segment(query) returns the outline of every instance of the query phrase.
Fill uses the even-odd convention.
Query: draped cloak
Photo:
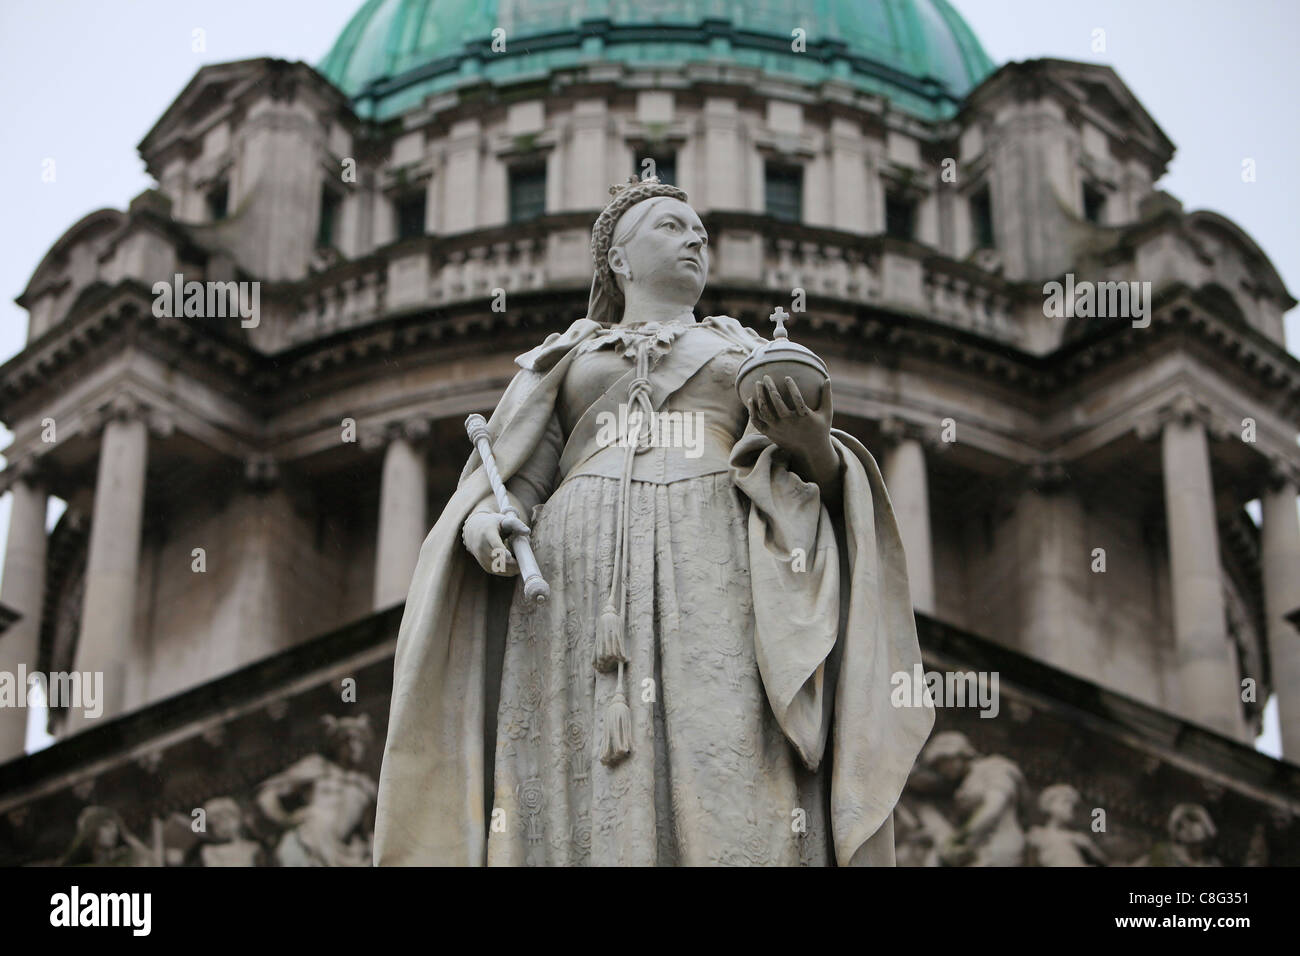
[[[842,506],[833,518],[815,487],[788,470],[786,453],[752,428],[733,447],[730,478],[749,503],[748,557],[753,593],[755,651],[768,703],[786,737],[808,769],[829,775],[829,818],[834,859],[840,865],[893,865],[892,811],[935,720],[928,694],[917,706],[893,706],[890,691],[895,674],[910,676],[921,661],[900,533],[879,469],[871,454],[851,435],[833,428],[832,443],[841,460]],[[422,545],[398,634],[389,724],[380,779],[374,843],[375,865],[481,865],[485,864],[506,612],[517,580],[485,574],[462,544],[461,529],[466,518],[492,490],[476,451],[470,456],[457,488]],[[508,481],[533,452],[552,423],[561,384],[581,344],[602,329],[585,317],[515,360],[519,368],[488,423],[501,480]],[[753,347],[762,340],[731,317],[710,319],[725,336]]]

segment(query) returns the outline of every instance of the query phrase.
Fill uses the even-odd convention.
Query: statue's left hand
[[[830,379],[823,384],[817,411],[809,408],[793,379],[787,376],[784,381],[791,404],[786,403],[771,376],[764,376],[748,403],[750,419],[758,430],[790,454],[800,476],[825,487],[834,483],[839,467],[839,458],[830,440],[833,406]]]

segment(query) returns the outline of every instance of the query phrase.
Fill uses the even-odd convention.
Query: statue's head
[[[102,820],[97,827],[95,834],[95,842],[97,846],[104,848],[111,848],[116,847],[121,838],[120,826],[115,819],[110,817]]]
[[[358,766],[362,764],[373,739],[373,734],[368,715],[363,714],[353,717],[336,717],[328,714],[321,719],[336,758],[346,766]]]
[[[1215,837],[1217,830],[1207,810],[1199,804],[1183,803],[1174,807],[1168,823],[1168,829],[1171,839],[1176,843],[1187,845],[1198,845]]]
[[[631,296],[679,305],[688,310],[698,302],[707,280],[709,265],[708,236],[698,215],[687,203],[684,191],[654,179],[640,180],[633,176],[629,183],[610,188],[614,196],[594,225],[591,243],[595,269],[588,316],[600,322],[620,321],[624,306]]]
[[[657,197],[640,202],[623,215],[616,229],[606,260],[626,301],[629,286],[635,283],[654,298],[693,307],[699,299],[707,278],[709,263],[706,232],[697,214],[687,203],[670,197]]]
[[[210,800],[204,807],[210,832],[217,842],[229,842],[238,838],[241,834],[243,826],[242,812],[237,802],[230,797],[218,797]]]
[[[63,865],[86,862],[112,852],[124,843],[125,826],[119,814],[111,808],[100,806],[91,806],[83,809],[76,820],[76,834],[70,847],[62,860]]]
[[[924,765],[943,778],[953,783],[960,782],[965,776],[977,755],[964,734],[953,730],[935,735],[923,750],[920,759]]]
[[[1050,786],[1044,789],[1040,795],[1038,803],[1040,809],[1050,820],[1060,823],[1066,823],[1071,821],[1080,798],[1078,791],[1069,784],[1062,783]]]

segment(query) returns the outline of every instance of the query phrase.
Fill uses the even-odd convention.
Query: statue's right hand
[[[466,519],[462,529],[462,540],[466,548],[485,571],[500,576],[513,576],[519,573],[518,565],[503,536],[530,533],[528,526],[515,516],[494,512],[475,512]]]

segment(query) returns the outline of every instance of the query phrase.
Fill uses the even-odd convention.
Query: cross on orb
[[[772,313],[768,320],[776,324],[776,328],[773,335],[773,339],[788,339],[788,332],[785,327],[785,321],[792,318],[780,305]]]

